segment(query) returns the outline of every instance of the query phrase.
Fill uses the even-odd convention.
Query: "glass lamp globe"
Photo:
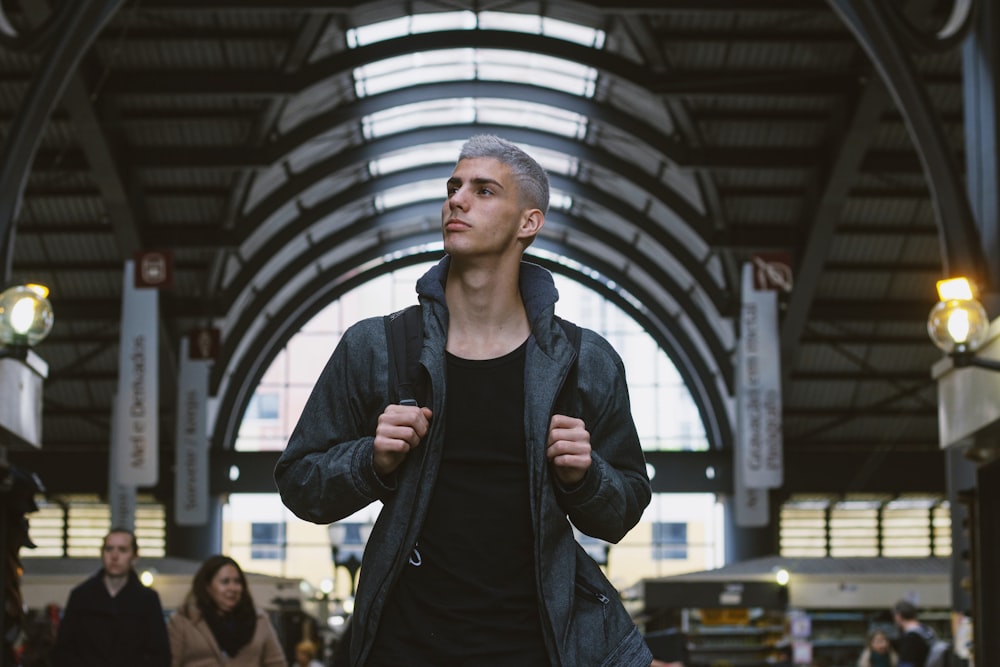
[[[974,299],[949,299],[938,302],[931,311],[928,317],[928,333],[934,344],[947,354],[955,352],[975,352],[985,341],[989,331],[990,323],[986,312],[982,305]]]
[[[7,346],[25,345],[34,346],[46,337],[51,330],[54,319],[52,307],[47,298],[47,289],[37,285],[18,285],[9,288],[0,293],[0,344]]]

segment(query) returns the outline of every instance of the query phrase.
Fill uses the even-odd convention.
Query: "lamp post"
[[[988,632],[996,626],[1000,611],[992,598],[998,582],[993,565],[997,556],[994,521],[1000,498],[994,490],[1000,469],[1000,449],[997,445],[1000,432],[1000,404],[994,398],[1000,394],[1000,375],[963,369],[973,367],[990,371],[1000,371],[1000,317],[991,322],[986,311],[977,299],[967,278],[938,281],[939,303],[932,308],[927,322],[929,338],[948,356],[932,366],[932,375],[937,382],[939,439],[942,449],[951,449],[946,458],[949,500],[952,505],[952,592],[953,604],[971,609],[975,646],[971,647],[977,664],[993,664],[996,660],[996,644]]]
[[[27,357],[29,348],[37,344],[46,337],[51,330],[54,320],[52,307],[47,299],[48,289],[41,285],[31,284],[13,286],[0,293],[0,358],[14,358],[24,361]]]
[[[53,311],[47,299],[48,289],[40,285],[17,285],[4,290],[0,295],[0,395],[3,399],[0,403],[0,516],[0,558],[4,558],[4,566],[0,568],[0,594],[5,601],[20,599],[20,581],[15,571],[20,567],[19,551],[22,546],[31,547],[25,515],[37,509],[33,500],[34,493],[41,489],[37,478],[15,468],[7,462],[7,445],[41,447],[42,384],[49,367],[29,349],[49,335],[53,322]],[[13,655],[10,638],[17,635],[8,630],[7,623],[19,625],[23,622],[23,611],[18,607],[9,615],[8,603],[0,616],[0,665],[6,666]]]
[[[932,309],[928,317],[928,334],[936,346],[951,357],[956,368],[972,366],[1000,371],[1000,360],[984,357],[977,354],[987,340],[991,324],[985,309],[975,297],[969,281],[964,278],[956,278],[937,282],[939,301]]]
[[[335,577],[337,568],[344,567],[350,575],[350,597],[354,598],[356,590],[356,579],[357,573],[361,566],[364,549],[372,529],[372,524],[368,522],[362,523],[338,522],[329,525],[328,529]]]

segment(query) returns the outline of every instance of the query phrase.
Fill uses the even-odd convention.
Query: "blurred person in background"
[[[857,667],[897,667],[898,663],[898,657],[892,647],[888,636],[886,632],[882,630],[875,630],[870,634],[867,646],[862,653],[857,663]]]
[[[307,639],[297,644],[295,650],[295,660],[294,667],[323,667],[322,663],[315,659],[317,652],[317,645],[311,641]]]
[[[287,667],[287,662],[273,626],[266,612],[256,608],[243,571],[232,558],[222,555],[214,555],[205,560],[194,576],[191,587],[182,606],[170,618],[168,629],[173,667]]]
[[[52,662],[57,667],[167,667],[170,663],[170,651],[161,602],[157,592],[143,585],[133,568],[138,556],[138,546],[134,532],[121,528],[114,528],[104,538],[101,551],[102,569],[71,591],[58,631]]]

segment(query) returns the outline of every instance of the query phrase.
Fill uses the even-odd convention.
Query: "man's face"
[[[109,534],[105,539],[102,551],[102,561],[105,572],[111,576],[122,576],[128,573],[136,557],[132,547],[132,537],[125,533],[114,532]]]
[[[532,236],[535,230],[525,231],[524,224],[529,210],[522,207],[518,185],[509,167],[492,158],[472,158],[459,161],[447,185],[447,197],[442,208],[442,229],[445,251],[454,256],[496,255],[512,250],[520,254],[521,247],[517,240],[525,235]]]

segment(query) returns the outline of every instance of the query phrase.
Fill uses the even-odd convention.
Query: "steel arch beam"
[[[704,240],[710,235],[710,225],[707,218],[667,185],[640,169],[633,163],[575,140],[534,129],[477,123],[456,126],[421,128],[386,136],[324,158],[291,178],[260,201],[236,224],[240,232],[234,240],[239,245],[274,213],[309,187],[349,165],[359,166],[392,152],[433,143],[464,140],[474,133],[498,133],[513,141],[529,144],[579,158],[612,171],[631,181],[671,210]],[[585,199],[589,190],[582,187],[573,193]]]
[[[925,89],[920,81],[913,64],[903,49],[881,4],[864,0],[827,0],[832,8],[855,35],[860,45],[869,56],[893,97],[902,116],[921,161],[931,195],[943,250],[942,261],[945,275],[965,275],[984,285],[987,278],[980,236],[962,181],[958,167]]]
[[[389,262],[341,281],[336,280],[367,261],[390,254],[397,250],[408,250],[421,243],[440,240],[436,229],[416,237],[400,239],[390,244],[381,244],[354,255],[317,275],[299,291],[305,298],[291,300],[269,318],[266,325],[254,338],[253,347],[235,363],[219,364],[212,374],[217,379],[228,378],[226,383],[212,383],[221,397],[218,414],[224,416],[215,426],[212,438],[214,448],[232,447],[244,409],[267,366],[291,335],[324,307],[350,289],[401,266],[427,260],[431,254],[409,255],[394,262]],[[722,447],[731,444],[731,431],[725,407],[726,399],[710,380],[718,372],[699,362],[676,344],[685,337],[671,313],[655,308],[655,321],[650,314],[643,315],[618,295],[612,295],[604,286],[605,294],[640,320],[661,347],[668,353],[678,366],[702,414],[713,446]],[[590,282],[563,265],[551,264],[552,268],[584,284]],[[584,257],[577,251],[581,264],[600,266],[604,261],[592,256]],[[644,299],[644,291],[640,290],[634,294],[645,306],[655,303],[655,299]],[[613,267],[603,266],[604,271],[614,271]],[[665,332],[671,332],[674,337],[666,337]],[[565,255],[574,258],[572,250]]]
[[[0,161],[0,223],[0,283],[6,284],[11,277],[15,239],[15,221],[19,214],[25,185],[44,129],[53,110],[80,61],[105,24],[125,0],[76,0],[62,6],[60,11],[71,12],[61,23],[63,30],[59,38],[54,40],[32,80],[10,128]]]
[[[250,281],[233,280],[242,289],[225,295],[220,302],[240,305],[241,315],[228,329],[243,332],[251,331],[254,320],[276,300],[282,288],[317,264],[335,248],[353,239],[367,237],[371,240],[364,248],[379,248],[383,232],[399,227],[401,220],[418,221],[437,211],[434,204],[414,204],[367,218],[361,218],[313,243],[304,251],[292,257],[260,287],[250,287]],[[556,212],[551,218],[553,225],[573,229],[617,252],[658,284],[687,316],[718,367],[727,387],[732,387],[732,369],[728,361],[731,355],[713,329],[709,320],[684,286],[677,284],[663,267],[648,257],[636,252],[634,245],[615,235],[587,222]],[[231,365],[240,341],[234,337],[225,336],[217,366],[213,369],[211,387],[217,388],[226,369]],[[589,253],[589,262],[599,262],[604,273],[634,293],[640,292],[635,279],[621,266],[613,265]],[[560,233],[558,229],[540,238],[553,247],[555,252],[566,255],[582,252],[575,246],[552,239]],[[675,341],[671,347],[691,355],[697,355],[696,348],[688,342]],[[420,234],[430,235],[435,242],[441,239],[437,225],[424,225]],[[260,254],[267,258],[272,253],[263,247]],[[244,296],[246,292],[252,293],[252,301],[248,303]],[[664,318],[673,322],[675,316],[667,313]],[[646,299],[647,306],[656,299]],[[252,274],[259,269],[247,269]],[[312,288],[301,291],[311,292]]]
[[[246,256],[241,270],[230,277],[229,286],[223,288],[223,302],[234,303],[239,291],[252,282],[259,270],[274,256],[297,237],[308,232],[311,226],[354,202],[394,187],[432,178],[440,178],[449,173],[451,165],[435,165],[429,164],[381,176],[358,185],[350,185],[306,209],[293,219],[286,221],[251,254]],[[654,240],[681,265],[702,289],[718,312],[723,315],[730,315],[736,307],[732,300],[718,284],[705,265],[705,256],[698,256],[662,226],[649,219],[644,212],[600,189],[587,187],[579,182],[554,173],[549,179],[553,185],[581,200],[596,203],[626,221],[630,221],[637,229]],[[328,176],[321,172],[314,175],[294,189],[303,191]],[[426,205],[426,215],[436,222],[439,214],[440,202]],[[245,242],[249,235],[242,232],[240,244]],[[265,223],[262,219],[257,225],[259,229]],[[336,164],[350,161],[335,159]]]

